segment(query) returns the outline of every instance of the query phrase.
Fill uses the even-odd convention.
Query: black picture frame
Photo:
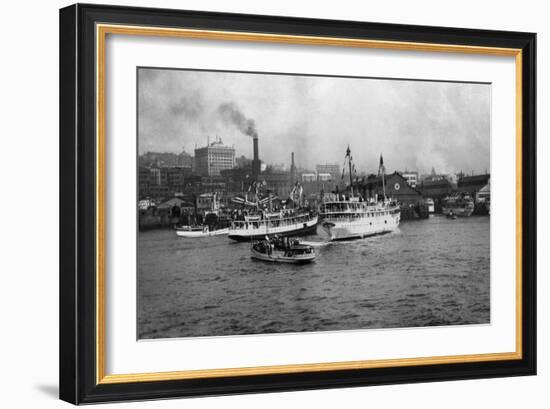
[[[60,10],[60,322],[60,399],[76,404],[115,401],[298,390],[526,375],[536,375],[536,71],[536,34],[530,33],[371,23],[268,16],[77,4]],[[102,384],[97,382],[96,328],[96,240],[96,74],[95,69],[96,47],[95,23],[105,23],[163,27],[181,27],[212,30],[361,39],[456,45],[513,48],[522,50],[522,142],[522,338],[521,359],[498,361],[458,363],[280,374]]]

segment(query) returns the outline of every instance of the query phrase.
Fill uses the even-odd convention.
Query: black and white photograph
[[[138,67],[137,74],[138,150],[137,339],[217,336],[490,324],[490,188],[491,84],[386,78],[368,78]]]

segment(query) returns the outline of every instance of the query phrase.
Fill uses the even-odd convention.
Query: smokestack
[[[254,178],[256,179],[258,178],[260,174],[261,168],[259,157],[258,138],[259,137],[255,136],[253,138],[253,153],[252,170]]]
[[[294,185],[296,176],[296,170],[294,156],[294,152],[292,152],[291,155],[291,159],[290,176],[291,179],[289,184]]]

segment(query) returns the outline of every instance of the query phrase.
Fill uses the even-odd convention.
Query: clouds
[[[382,151],[388,169],[414,169],[426,173],[433,165],[439,172],[466,171],[482,172],[490,167],[490,85],[393,80],[341,78],[170,70],[139,69],[139,153],[150,150],[180,152],[183,146],[191,153],[195,144],[201,146],[218,136],[227,144],[235,146],[238,155],[252,156],[252,145],[246,132],[257,132],[260,139],[260,158],[267,163],[289,163],[290,152],[295,151],[297,164],[312,168],[318,163],[342,163],[348,143],[351,147],[359,171],[373,172],[376,168],[378,156]]]

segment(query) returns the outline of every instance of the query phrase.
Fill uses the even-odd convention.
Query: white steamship
[[[354,196],[353,190],[352,161],[351,152],[348,146],[345,157],[349,165],[350,181],[350,195],[346,197],[339,196],[337,200],[331,200],[323,202],[320,208],[320,216],[322,220],[322,226],[329,236],[330,240],[342,240],[362,238],[370,236],[392,232],[397,229],[400,221],[400,207],[395,203],[385,197],[384,171],[383,160],[381,156],[380,161],[380,170],[382,174],[382,180],[384,196],[382,201],[369,202],[364,200],[358,195]]]

